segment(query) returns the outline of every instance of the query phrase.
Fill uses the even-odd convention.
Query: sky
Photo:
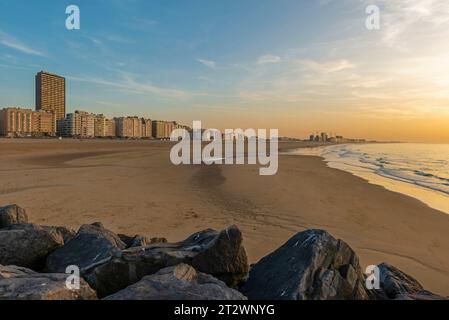
[[[449,143],[449,0],[205,0],[26,0],[0,0],[0,107],[14,106],[34,108],[34,75],[42,69],[65,76],[67,80],[67,111],[84,110],[109,116],[135,115],[164,120],[175,120],[188,125],[194,120],[201,120],[204,127],[224,128],[278,128],[281,136],[304,138],[317,131],[325,131],[356,138]],[[80,8],[81,30],[66,30],[66,6],[73,4]],[[375,4],[380,10],[380,30],[370,30],[364,26],[367,18],[366,7]]]

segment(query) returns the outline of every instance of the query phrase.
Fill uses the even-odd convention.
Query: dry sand
[[[250,260],[254,262],[281,245],[294,233],[310,228],[321,228],[346,241],[357,251],[364,266],[387,261],[415,277],[428,289],[440,294],[449,295],[449,215],[430,208],[417,200],[368,183],[343,171],[328,168],[319,157],[281,156],[278,174],[274,176],[258,176],[258,166],[173,166],[169,159],[170,143],[145,141],[11,140],[1,139],[0,144],[0,205],[16,203],[27,209],[31,220],[39,224],[64,225],[77,228],[82,224],[100,221],[115,232],[165,237],[172,241],[180,240],[196,231],[208,228],[222,229],[232,224],[238,225],[244,233],[246,247]],[[295,143],[280,144],[284,149],[296,145]]]

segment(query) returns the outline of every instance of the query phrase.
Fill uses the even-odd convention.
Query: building
[[[55,117],[53,113],[41,111],[37,112],[30,109],[16,108],[7,108],[0,110],[0,135],[10,137],[42,136],[55,136],[56,124]]]
[[[181,128],[185,127],[179,125],[174,121],[166,121],[156,120],[152,122],[152,129],[153,133],[152,134],[154,138],[159,139],[169,139],[171,134],[175,129]]]
[[[74,112],[76,113],[71,113],[67,114],[65,118],[60,120],[57,120],[57,129],[58,135],[65,137],[71,137],[80,136],[81,130],[81,117],[78,113]]]
[[[137,139],[144,138],[152,138],[152,121],[149,119],[140,118],[136,116],[133,117],[124,117],[114,118],[116,127],[116,136],[122,138],[133,138]]]
[[[1,110],[0,111],[0,133],[2,136],[13,137],[27,136],[31,136],[33,131],[33,118],[32,120],[33,111],[28,109],[16,108],[6,108]]]
[[[95,116],[94,127],[94,133],[95,137],[103,137],[105,136],[105,132],[106,118],[104,115],[100,114]]]
[[[56,133],[56,116],[54,113],[50,112],[42,111],[34,111],[33,114],[33,133],[34,135],[45,136],[54,136]]]
[[[74,111],[76,112],[67,114],[65,118],[57,121],[58,125],[58,135],[66,137],[76,137],[91,138],[95,137],[95,115],[84,111]]]
[[[116,135],[116,128],[115,121],[110,119],[106,119],[105,122],[105,137],[115,137]]]
[[[176,122],[172,121],[168,122],[165,122],[165,138],[169,139],[171,134],[175,129],[177,125]]]
[[[114,118],[115,122],[116,130],[116,136],[122,138],[130,138],[134,137],[134,130],[133,126],[134,124],[131,118],[127,117],[120,117],[118,118]]]
[[[142,124],[141,119],[140,119],[137,116],[133,117],[127,118],[131,120],[132,124],[132,138],[141,138],[142,130]]]
[[[100,114],[95,116],[94,125],[94,133],[95,137],[113,137],[116,135],[115,122],[114,120],[107,119],[104,115]]]
[[[81,120],[81,132],[80,136],[83,137],[95,137],[95,115],[84,111],[76,111],[80,114]]]
[[[328,140],[328,134],[326,133],[322,132],[320,136],[320,141],[323,142],[327,142]]]
[[[143,138],[147,138],[147,139],[152,137],[152,120],[150,119],[146,119],[142,118],[141,121],[142,121],[141,132],[141,137]]]
[[[36,109],[37,111],[41,110],[54,113],[56,117],[56,120],[61,120],[65,118],[66,112],[66,97],[65,93],[66,87],[65,78],[57,75],[42,71],[37,73],[35,77],[35,89]]]
[[[155,120],[152,123],[152,136],[156,139],[161,139],[165,138],[165,121]]]

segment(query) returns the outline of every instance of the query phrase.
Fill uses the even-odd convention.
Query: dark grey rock
[[[119,238],[126,244],[126,248],[138,247],[145,246],[149,245],[153,243],[157,243],[158,242],[153,242],[152,239],[148,239],[147,237],[139,235],[131,236],[126,235],[122,234],[118,234]]]
[[[54,232],[50,232],[39,226],[32,224],[16,224],[4,229],[0,230],[0,264],[5,265],[14,265],[40,270],[45,266],[45,260],[50,253],[62,246],[64,242],[62,236],[59,234]]]
[[[147,276],[138,282],[106,298],[106,300],[247,300],[242,294],[235,290],[227,287],[225,283],[207,274],[197,272],[193,267],[184,264],[179,265],[163,269],[153,275]]]
[[[97,298],[95,293],[83,279],[80,279],[80,288],[76,290],[70,290],[66,285],[67,274],[39,274],[29,269],[12,266],[0,266],[0,300],[92,300]]]
[[[14,204],[15,205],[10,205],[2,207],[0,207],[0,229],[8,227],[14,224],[27,223],[28,223],[28,217],[26,213],[25,209],[22,208]]]
[[[345,242],[335,239],[326,231],[318,230],[309,230],[297,234],[279,249],[259,261],[251,270],[247,281],[242,287],[240,291],[250,299],[265,300],[303,300],[356,299],[370,299],[365,287],[364,276],[361,270],[357,256],[354,252]]]
[[[75,265],[79,267],[81,271],[94,265],[101,264],[104,260],[109,258],[114,254],[127,247],[116,234],[106,229],[100,224],[97,223],[93,225],[83,225],[75,236],[63,246],[48,256],[46,265],[48,272],[61,273],[65,272],[66,268],[71,265]]]
[[[380,273],[380,284],[381,290],[376,293],[381,297],[387,297],[388,299],[403,300],[447,300],[447,298],[442,297],[424,289],[422,285],[417,280],[398,269],[397,268],[386,263],[383,263],[378,266]]]
[[[177,265],[185,262],[201,272],[211,274],[231,286],[235,285],[245,278],[249,268],[246,254],[242,244],[242,234],[237,227],[233,226],[221,232],[210,230],[200,232],[179,243],[162,243],[154,244],[144,247],[137,247],[124,250],[105,263],[94,268],[86,274],[86,279],[97,292],[101,298],[121,290],[138,281],[147,275],[153,274],[164,268]]]

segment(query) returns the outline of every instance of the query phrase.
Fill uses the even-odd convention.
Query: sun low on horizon
[[[84,110],[109,116],[138,115],[154,119],[175,120],[188,125],[194,120],[201,120],[208,128],[278,128],[281,136],[304,138],[318,131],[333,132],[347,137],[380,140],[449,143],[449,2],[444,0],[342,0],[298,1],[250,0],[243,3],[225,1],[217,2],[195,0],[176,3],[153,1],[132,1],[132,7],[126,0],[102,1],[82,1],[76,3],[80,10],[80,30],[69,30],[65,27],[67,3],[1,1],[0,7],[0,107],[17,106],[34,109],[34,75],[42,69],[67,77],[67,111]],[[379,9],[379,28],[369,29],[365,23],[370,17],[369,5]]]

